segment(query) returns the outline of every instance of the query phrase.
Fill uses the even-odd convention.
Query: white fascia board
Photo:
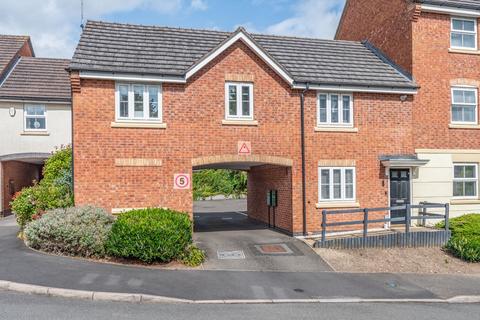
[[[22,98],[14,99],[4,99],[0,98],[0,102],[17,103],[21,103],[40,104],[57,104],[62,105],[71,106],[71,102],[51,100],[41,100],[21,99]]]
[[[203,60],[186,73],[186,79],[188,79],[214,59],[236,42],[236,41],[241,40],[252,50],[265,62],[278,74],[286,81],[291,85],[293,84],[294,80],[276,63],[261,49],[247,36],[242,32],[240,32],[234,36],[213,52]]]
[[[457,8],[441,6],[436,5],[422,4],[421,7],[422,11],[426,12],[439,13],[444,14],[455,15],[467,17],[480,17],[480,10],[476,10]]]
[[[186,83],[186,79],[179,78],[159,76],[149,75],[133,74],[117,73],[106,72],[88,71],[80,71],[79,76],[83,79],[97,79],[104,80],[127,81],[140,82],[169,83]]]
[[[416,89],[400,88],[393,88],[371,87],[367,87],[345,86],[337,86],[315,85],[309,85],[308,89],[312,90],[334,92],[355,92],[378,93],[397,94],[401,94],[412,95],[417,94],[418,91]],[[307,87],[304,85],[294,85],[292,89],[304,89]]]

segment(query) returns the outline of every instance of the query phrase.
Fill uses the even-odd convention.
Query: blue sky
[[[251,32],[324,38],[332,38],[334,34],[345,0],[150,0],[84,0],[85,19],[105,20],[107,21],[178,27],[201,28],[231,31],[241,25]],[[71,57],[80,34],[80,0],[2,0],[0,15],[0,34],[26,34],[31,36],[37,56],[60,57]]]

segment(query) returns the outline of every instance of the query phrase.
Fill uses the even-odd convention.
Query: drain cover
[[[234,251],[217,251],[217,255],[218,259],[225,260],[232,260],[245,259],[245,256],[243,251],[241,250],[238,250]]]
[[[278,254],[282,255],[287,254],[291,254],[293,253],[291,249],[285,244],[281,243],[283,244],[267,244],[255,245],[258,251],[259,251],[263,254],[274,255]]]

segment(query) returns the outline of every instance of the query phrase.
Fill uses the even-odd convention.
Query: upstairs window
[[[253,120],[253,84],[249,83],[235,83],[227,82],[225,85],[225,96],[226,120]]]
[[[454,197],[461,198],[476,198],[477,196],[478,173],[477,172],[477,164],[454,164],[453,194]]]
[[[45,105],[36,105],[30,104],[32,105],[25,105],[24,112],[25,127],[25,131],[42,131],[46,130],[46,109]]]
[[[161,103],[161,86],[157,85],[131,84],[122,84],[116,84],[116,120],[156,121],[161,122],[162,120]]]
[[[351,167],[319,167],[319,174],[320,179],[319,184],[319,201],[351,201],[355,200],[355,168]]]
[[[477,50],[477,19],[459,18],[451,18],[451,47],[455,49],[460,49]]]
[[[318,117],[317,122],[317,126],[353,126],[353,100],[351,94],[347,94],[319,93],[317,100],[317,113]]]
[[[477,89],[473,88],[465,88],[457,87],[452,89],[452,123],[467,124],[477,124]]]

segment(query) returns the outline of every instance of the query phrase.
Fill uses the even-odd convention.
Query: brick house
[[[89,21],[85,27],[70,66],[72,89],[75,205],[93,204],[115,213],[131,208],[167,207],[192,213],[192,190],[187,181],[193,170],[205,168],[230,168],[248,171],[248,216],[267,222],[266,193],[271,189],[278,189],[278,206],[276,214],[276,228],[294,235],[319,232],[322,208],[340,208],[385,206],[389,203],[388,180],[384,166],[407,162],[412,166],[424,164],[414,154],[413,110],[412,97],[417,91],[417,84],[370,43],[313,39],[252,34],[241,28],[231,32],[170,28]]]
[[[367,40],[387,54],[395,63],[411,74],[420,87],[413,100],[412,126],[415,152],[419,158],[430,161],[419,168],[412,180],[412,202],[427,201],[450,203],[453,216],[480,210],[480,197],[478,189],[478,168],[480,161],[480,127],[478,113],[478,90],[480,83],[480,57],[478,27],[480,12],[480,2],[476,0],[347,0],[343,15],[336,34],[336,39],[359,41]]]
[[[30,186],[34,180],[38,181],[41,177],[41,169],[44,161],[56,147],[71,143],[71,114],[70,103],[71,99],[69,75],[66,70],[70,60],[43,58],[35,57],[30,38],[25,36],[0,35],[0,215],[10,214],[10,202],[15,192],[20,191],[23,187]]]

